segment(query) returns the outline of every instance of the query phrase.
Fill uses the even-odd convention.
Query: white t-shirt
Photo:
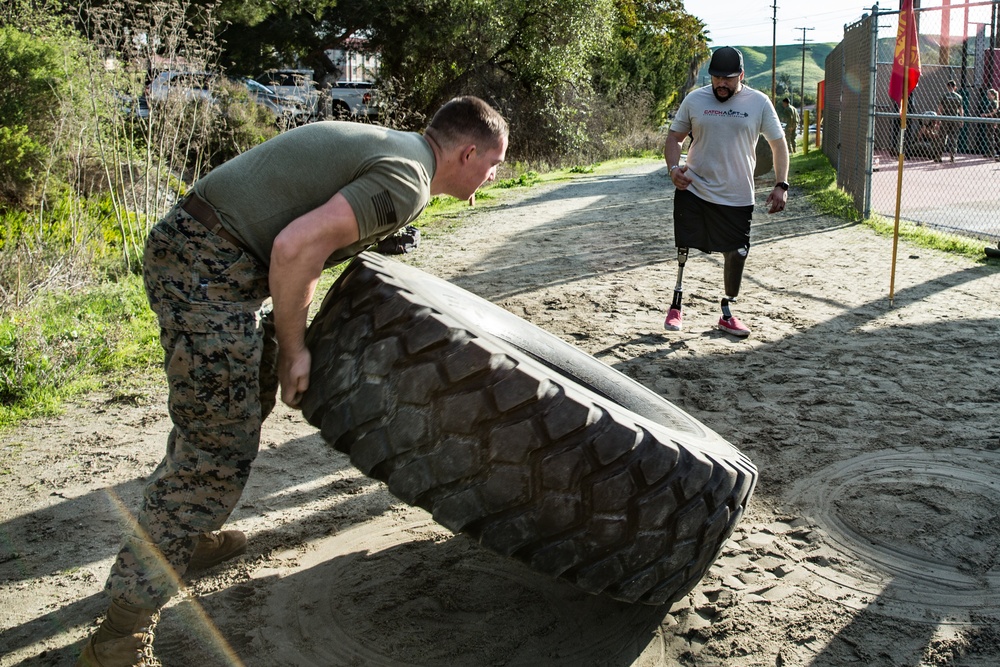
[[[760,134],[769,140],[783,139],[784,135],[776,111],[768,97],[744,84],[741,90],[727,101],[719,102],[715,97],[710,85],[694,90],[685,97],[670,127],[671,131],[690,133],[694,136],[687,155],[687,176],[692,179],[689,191],[706,201],[729,206],[745,206],[754,204],[754,172],[756,161],[756,143]]]

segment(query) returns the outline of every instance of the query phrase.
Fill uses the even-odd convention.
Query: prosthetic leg
[[[746,337],[751,333],[749,328],[732,315],[729,306],[736,301],[740,290],[745,263],[749,250],[748,245],[736,250],[724,252],[724,282],[725,294],[721,301],[722,315],[718,324],[719,329],[740,337]]]
[[[675,331],[681,330],[682,326],[682,312],[681,314],[683,287],[682,289],[684,266],[687,260],[689,249],[677,247],[678,268],[678,272],[671,305],[668,312],[664,325],[666,330]]]

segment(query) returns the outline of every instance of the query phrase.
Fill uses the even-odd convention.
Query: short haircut
[[[947,82],[947,86],[952,87],[957,87],[957,84],[955,80],[950,80]]]
[[[992,88],[987,89],[987,93],[993,96],[996,96],[997,94],[997,90]]]
[[[786,97],[782,99],[783,104],[784,103],[789,103],[790,101],[788,97]]]
[[[509,131],[507,123],[500,114],[482,99],[472,96],[461,96],[453,99],[442,106],[434,115],[427,127],[436,141],[446,147],[467,140],[483,145],[497,146]]]

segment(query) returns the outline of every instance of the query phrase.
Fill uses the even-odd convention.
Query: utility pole
[[[803,42],[802,49],[802,63],[800,87],[800,118],[804,118],[804,75],[805,55],[807,50],[806,43],[806,31],[814,30],[813,26],[808,28],[794,28],[797,30],[803,30],[802,41]]]
[[[777,8],[776,0],[772,7],[773,11],[772,56],[772,68],[771,91],[771,95],[772,103],[776,105],[776,29],[777,19],[776,15],[778,6]]]

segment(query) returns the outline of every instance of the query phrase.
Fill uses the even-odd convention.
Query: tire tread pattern
[[[430,511],[435,520],[453,531],[467,533],[485,547],[566,580],[588,592],[627,601],[661,605],[678,601],[703,578],[741,517],[757,480],[754,465],[734,448],[731,458],[695,449],[615,405],[603,405],[601,398],[519,354],[517,349],[463,324],[460,317],[437,311],[393,276],[391,260],[367,262],[365,253],[351,263],[331,289],[306,335],[314,359],[311,385],[303,400],[303,414],[332,446],[346,453],[362,473],[385,482],[397,498]]]

